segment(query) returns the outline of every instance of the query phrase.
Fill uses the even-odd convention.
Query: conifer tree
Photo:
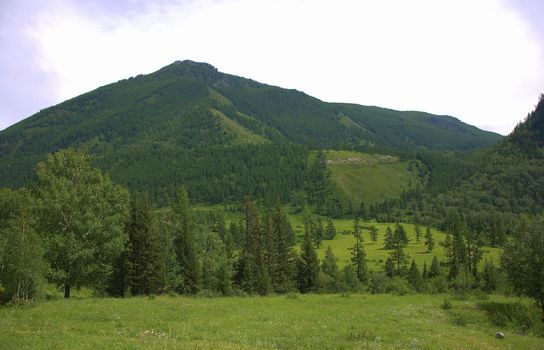
[[[182,288],[182,292],[191,294],[195,294],[199,291],[201,278],[200,267],[194,240],[194,215],[190,206],[189,197],[186,189],[182,186],[178,191],[172,207],[174,222],[174,240],[176,249],[176,253],[183,283]]]
[[[369,227],[370,234],[371,242],[376,243],[378,238],[378,233],[379,231],[377,227],[373,225]]]
[[[323,273],[324,273],[333,278],[337,276],[338,274],[337,258],[335,257],[331,247],[329,246],[326,251],[324,259],[321,266]]]
[[[384,238],[384,249],[393,249],[394,245],[394,241],[393,232],[390,226],[387,226]]]
[[[388,277],[393,277],[395,274],[395,266],[393,261],[391,257],[389,257],[386,259],[385,266],[385,272]]]
[[[449,268],[448,277],[451,280],[455,279],[460,272],[466,268],[468,269],[467,262],[466,246],[462,235],[460,231],[462,229],[459,225],[454,225],[453,235],[448,234],[445,241],[442,244],[446,250],[446,255],[448,259],[447,264]]]
[[[250,200],[246,198],[245,207],[245,243],[241,253],[237,271],[240,287],[249,293],[258,293],[262,295],[268,294],[270,289],[270,281],[267,267],[265,263],[265,259],[264,244],[258,217],[257,213],[253,207]]]
[[[359,281],[363,282],[367,281],[368,274],[366,260],[366,254],[364,250],[363,241],[360,224],[358,218],[356,218],[354,224],[354,236],[356,241],[355,245],[351,249],[351,261],[356,271]]]
[[[412,286],[413,286],[416,291],[420,291],[421,290],[422,282],[422,278],[419,270],[415,261],[416,260],[412,260],[411,266],[409,270],[408,276],[408,280]]]
[[[425,241],[424,243],[427,248],[427,252],[430,253],[431,253],[434,248],[435,244],[435,242],[433,236],[429,227],[427,227],[426,230],[425,237]]]
[[[359,215],[363,221],[369,220],[368,219],[368,214],[364,201],[361,201],[360,205],[359,214]]]
[[[422,277],[423,279],[427,279],[429,276],[429,274],[426,262],[425,260],[422,271]]]
[[[395,275],[403,275],[407,267],[408,255],[403,251],[407,243],[404,235],[400,229],[396,229],[393,234],[392,249],[390,256],[393,261],[395,265]]]
[[[154,223],[151,206],[148,195],[135,193],[132,198],[130,208],[130,217],[127,226],[127,232],[129,239],[129,273],[130,277],[131,291],[133,295],[139,295],[143,294],[147,295],[157,293],[162,286],[161,280],[163,268],[161,258],[160,244],[157,230]]]
[[[437,276],[441,275],[441,267],[439,262],[436,256],[433,257],[433,258],[429,272],[429,277],[437,277]]]
[[[298,285],[300,292],[305,293],[317,290],[317,285],[319,270],[319,261],[310,229],[306,229],[303,242],[301,243],[300,254],[298,260]]]
[[[398,223],[396,223],[395,228],[394,234],[404,243],[404,246],[407,246],[409,242],[408,236],[406,231],[404,227]]]
[[[270,277],[273,289],[278,293],[284,293],[294,288],[295,267],[295,255],[290,237],[291,228],[288,220],[278,201],[273,211],[271,218],[271,236],[273,243],[269,245],[269,254],[273,257],[270,262]]]
[[[419,244],[420,243],[421,233],[420,227],[416,224],[414,230],[415,230],[416,242],[417,243]]]
[[[332,219],[328,218],[326,230],[326,238],[329,240],[333,240],[336,235],[336,229],[333,223]]]
[[[467,263],[468,270],[475,278],[478,272],[477,267],[479,262],[483,256],[483,252],[482,248],[484,244],[482,237],[476,232],[472,230],[468,229],[465,232],[466,247]]]

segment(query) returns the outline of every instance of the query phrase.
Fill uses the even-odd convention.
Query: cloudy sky
[[[280,0],[164,0],[154,1],[132,0],[0,0],[0,130],[39,111],[102,85],[142,73],[150,73],[176,60],[188,59],[208,62],[220,70],[270,84],[301,90],[325,101],[346,102],[451,115],[482,128],[506,134],[532,110],[544,88],[544,1],[540,0]]]

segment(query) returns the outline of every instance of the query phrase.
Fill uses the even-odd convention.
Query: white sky
[[[188,59],[207,62],[224,72],[287,88],[295,88],[325,101],[348,102],[407,110],[419,110],[437,114],[448,114],[481,128],[506,134],[532,110],[544,88],[544,42],[518,10],[500,0],[412,0],[350,1],[298,0],[162,1],[155,5],[142,1],[130,0],[114,9],[97,1],[84,5],[76,1],[46,0],[26,23],[17,27],[21,38],[32,49],[27,62],[41,79],[4,79],[21,92],[16,98],[0,93],[0,129],[28,116],[43,108],[112,82],[142,73],[150,73],[176,60]],[[0,58],[0,72],[24,63]],[[40,105],[32,105],[33,90],[41,91]],[[16,107],[17,98],[27,102],[20,109]],[[0,45],[9,50],[10,41],[3,40]]]

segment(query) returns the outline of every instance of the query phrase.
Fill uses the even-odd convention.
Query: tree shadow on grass
[[[529,305],[518,302],[508,303],[490,302],[486,301],[477,304],[479,308],[486,312],[490,322],[495,326],[512,328],[520,334],[530,334],[538,336],[544,336],[544,324],[540,319],[540,314],[538,308],[534,305]]]

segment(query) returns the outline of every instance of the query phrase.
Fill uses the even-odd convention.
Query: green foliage
[[[536,217],[525,217],[520,223],[511,242],[508,243],[501,258],[501,267],[506,273],[508,279],[516,291],[535,299],[542,312],[542,319],[544,322],[544,216],[538,216]]]
[[[43,280],[46,269],[46,265],[43,258],[44,253],[42,240],[34,229],[34,201],[27,191],[12,191],[4,188],[0,192],[0,300],[11,301],[17,303],[35,299],[38,295],[39,288]]]
[[[364,250],[363,241],[361,230],[360,222],[357,217],[354,222],[354,228],[353,235],[355,238],[355,245],[351,249],[351,261],[356,271],[358,280],[363,283],[366,283],[368,276],[368,271],[366,261],[366,254]]]
[[[298,288],[303,293],[311,292],[317,290],[318,275],[320,268],[319,261],[314,243],[314,238],[312,237],[312,233],[310,229],[305,229],[304,239],[300,247],[300,252],[297,263],[298,269]]]
[[[431,253],[434,248],[435,244],[435,242],[431,231],[429,227],[426,228],[425,239],[425,245],[427,248],[427,252],[430,253]]]
[[[38,164],[37,171],[39,186],[36,197],[40,229],[46,244],[46,257],[51,265],[49,278],[59,286],[63,286],[67,299],[70,295],[71,287],[90,285],[103,288],[112,270],[111,264],[122,252],[126,238],[123,228],[127,216],[128,196],[127,191],[113,183],[97,169],[90,167],[88,153],[68,149],[49,156],[46,161]]]

